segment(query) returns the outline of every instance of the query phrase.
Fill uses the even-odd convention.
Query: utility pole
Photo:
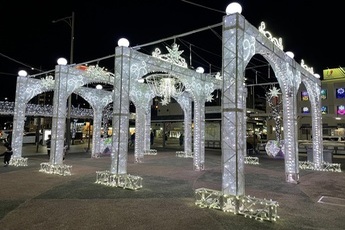
[[[66,22],[70,27],[71,29],[71,34],[70,53],[70,64],[73,64],[74,60],[73,61],[74,51],[74,24],[75,20],[74,13],[73,11],[72,14],[73,15],[56,20],[51,21],[54,23],[56,23],[62,21]],[[66,129],[66,134],[67,150],[71,149],[70,148],[71,138],[71,127],[70,129],[71,121],[71,117],[72,97],[72,93],[68,98],[68,108],[67,112]]]

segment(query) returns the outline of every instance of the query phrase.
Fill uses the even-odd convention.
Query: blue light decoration
[[[326,106],[322,106],[321,109],[322,114],[328,114],[328,107]]]
[[[345,98],[345,90],[342,86],[341,88],[337,88],[336,91],[336,98],[340,99]]]

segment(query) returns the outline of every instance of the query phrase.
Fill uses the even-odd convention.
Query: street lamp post
[[[62,21],[66,22],[70,27],[71,29],[71,35],[70,54],[70,64],[72,64],[74,60],[73,61],[74,51],[74,12],[72,12],[72,15],[67,17],[62,18],[57,20],[53,20],[52,22],[55,23]],[[71,94],[68,98],[68,108],[67,112],[66,131],[66,137],[67,147],[68,151],[70,149],[71,135],[70,125],[71,123],[71,116],[72,96]]]

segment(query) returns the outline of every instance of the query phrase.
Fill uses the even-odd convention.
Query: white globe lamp
[[[204,73],[204,68],[202,67],[197,67],[196,70],[197,73]]]
[[[67,60],[64,58],[59,58],[57,61],[58,65],[67,65]]]
[[[315,77],[319,79],[320,77],[320,75],[316,73],[315,72],[314,77]]]
[[[18,75],[22,77],[26,77],[27,76],[27,72],[24,70],[20,70],[18,73]]]
[[[286,55],[293,59],[294,57],[294,53],[290,51],[288,51],[287,50]]]
[[[122,38],[118,40],[118,46],[123,47],[129,47],[129,42],[126,38]]]
[[[232,14],[237,13],[241,14],[242,10],[242,6],[238,3],[236,2],[232,2],[234,3],[230,3],[227,7],[226,10],[226,14],[228,15]]]

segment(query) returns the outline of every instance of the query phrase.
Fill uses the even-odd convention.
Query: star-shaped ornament
[[[213,95],[211,94],[207,96],[206,101],[207,102],[212,102],[213,100]]]
[[[268,94],[272,97],[277,97],[280,95],[278,94],[282,94],[278,91],[281,89],[278,89],[274,86],[271,90],[270,88],[270,92]]]
[[[175,43],[172,44],[172,49],[170,49],[167,45],[166,47],[170,55],[173,60],[178,60],[181,55],[184,51],[182,50],[183,51],[179,51],[179,45],[178,45]]]

